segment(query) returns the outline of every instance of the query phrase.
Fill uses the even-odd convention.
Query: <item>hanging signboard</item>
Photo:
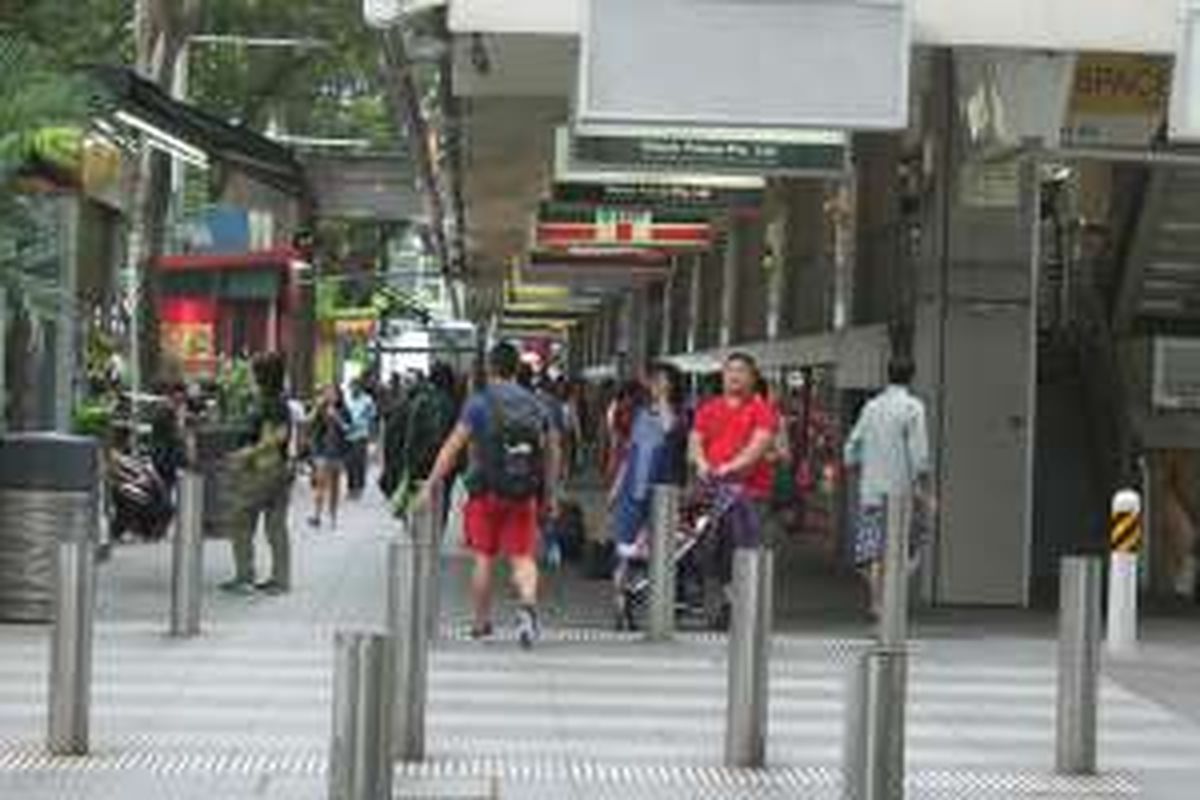
[[[839,132],[798,131],[771,137],[722,136],[598,135],[571,135],[571,162],[582,168],[588,167],[636,170],[709,172],[713,174],[790,176],[795,177],[842,177],[848,170],[848,151],[845,134]]]
[[[607,184],[634,185],[645,187],[684,187],[717,190],[763,191],[767,182],[761,174],[719,174],[709,170],[695,170],[651,168],[629,164],[621,165],[606,165],[590,163],[579,163],[572,155],[572,135],[566,125],[556,129],[555,142],[555,181],[561,183]]]
[[[1077,146],[1121,146],[1142,148],[1150,145],[1165,121],[1171,90],[1171,63],[1169,59],[1138,54],[1106,53],[1087,53],[1077,57],[1066,123],[1062,136],[1064,143]]]
[[[730,0],[584,0],[576,114],[580,123],[739,128],[901,129],[907,126],[911,47],[910,0],[805,0],[801,2]]]
[[[682,249],[705,248],[712,244],[712,227],[707,219],[695,219],[694,215],[628,207],[567,207],[551,204],[542,207],[537,228],[537,243],[539,248],[567,248],[578,245],[595,246],[648,247],[667,249]]]
[[[723,189],[702,186],[586,183],[557,183],[553,188],[553,202],[577,204],[581,203],[614,206],[635,206],[650,207],[665,206],[712,210],[731,208],[756,208],[762,205],[764,197],[763,191]]]

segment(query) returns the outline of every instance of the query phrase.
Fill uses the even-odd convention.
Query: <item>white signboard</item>
[[[1173,83],[1170,103],[1169,128],[1170,138],[1174,140],[1200,140],[1200,0],[1180,0],[1181,13]]]
[[[625,124],[768,128],[897,129],[907,127],[911,46],[909,0],[585,0],[578,91],[577,121],[581,124]]]

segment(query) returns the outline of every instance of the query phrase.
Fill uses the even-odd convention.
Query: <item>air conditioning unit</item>
[[[1200,411],[1200,338],[1166,337],[1157,337],[1154,341],[1153,383],[1152,400],[1155,410],[1168,411]]]

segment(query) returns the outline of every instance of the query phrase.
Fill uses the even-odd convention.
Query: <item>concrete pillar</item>
[[[1039,191],[1036,162],[1030,157],[983,164],[962,151],[955,123],[953,56],[947,49],[932,54],[933,77],[927,113],[934,145],[934,191],[926,200],[924,250],[919,261],[914,354],[918,365],[917,392],[928,401],[931,448],[935,456],[935,493],[939,501],[938,524],[925,593],[940,604],[1019,605],[1027,604],[1032,556],[1032,494],[1034,407],[1036,388],[1036,279]]]
[[[606,298],[601,306],[598,319],[597,346],[597,364],[601,365],[609,362],[615,350],[615,332],[612,320],[612,306],[613,302],[611,298]]]
[[[761,213],[739,215],[735,221],[736,236],[734,240],[737,263],[737,283],[733,293],[737,311],[734,318],[734,343],[763,341],[767,336],[768,289],[768,274],[764,268],[763,254],[764,244],[764,222]]]
[[[688,350],[691,321],[691,291],[695,260],[690,256],[678,258],[673,273],[674,279],[671,285],[672,299],[671,307],[672,315],[672,329],[668,349],[669,354],[681,353]]]
[[[632,378],[642,373],[648,359],[650,342],[649,330],[652,325],[650,309],[649,288],[645,286],[639,286],[630,291],[624,302],[624,326],[626,333],[626,346],[624,351],[626,355],[626,376]]]
[[[724,255],[726,246],[723,239],[719,245],[701,256],[700,310],[699,323],[700,336],[697,349],[702,350],[716,348],[722,346],[724,339],[724,324],[726,319],[725,282],[726,263]]]
[[[720,251],[720,283],[717,345],[724,348],[732,345],[736,338],[740,308],[738,298],[741,287],[741,250],[744,233],[738,220],[735,216],[729,221],[727,233]]]
[[[703,323],[704,305],[703,301],[705,258],[702,253],[688,258],[688,304],[686,345],[685,350],[690,353],[698,352],[703,345]]]
[[[661,301],[659,308],[659,328],[658,347],[654,352],[658,357],[667,356],[673,352],[673,338],[676,322],[676,287],[679,277],[679,269],[677,265],[673,265],[671,271],[666,280],[660,287]]]
[[[893,133],[860,133],[853,137],[855,164],[855,218],[856,256],[851,297],[851,324],[871,324],[891,321],[902,310],[902,240],[899,225],[899,189],[900,135]]]
[[[782,301],[780,306],[779,335],[784,337],[824,331],[832,326],[832,302],[834,277],[827,245],[829,231],[825,208],[826,190],[824,182],[805,179],[781,181],[778,195],[782,220],[780,224]]]

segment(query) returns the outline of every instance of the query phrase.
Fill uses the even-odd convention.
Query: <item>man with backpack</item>
[[[418,506],[428,506],[453,472],[463,452],[470,449],[467,485],[469,498],[464,513],[466,543],[475,556],[471,589],[474,618],[471,633],[473,638],[485,638],[492,633],[491,611],[492,577],[495,558],[501,554],[508,559],[519,602],[518,635],[522,647],[531,648],[539,634],[536,606],[538,582],[537,551],[540,512],[555,516],[555,494],[560,454],[559,436],[549,420],[544,404],[531,392],[515,382],[521,361],[515,346],[502,342],[489,353],[489,385],[468,400],[458,423],[442,447],[418,499]]]

